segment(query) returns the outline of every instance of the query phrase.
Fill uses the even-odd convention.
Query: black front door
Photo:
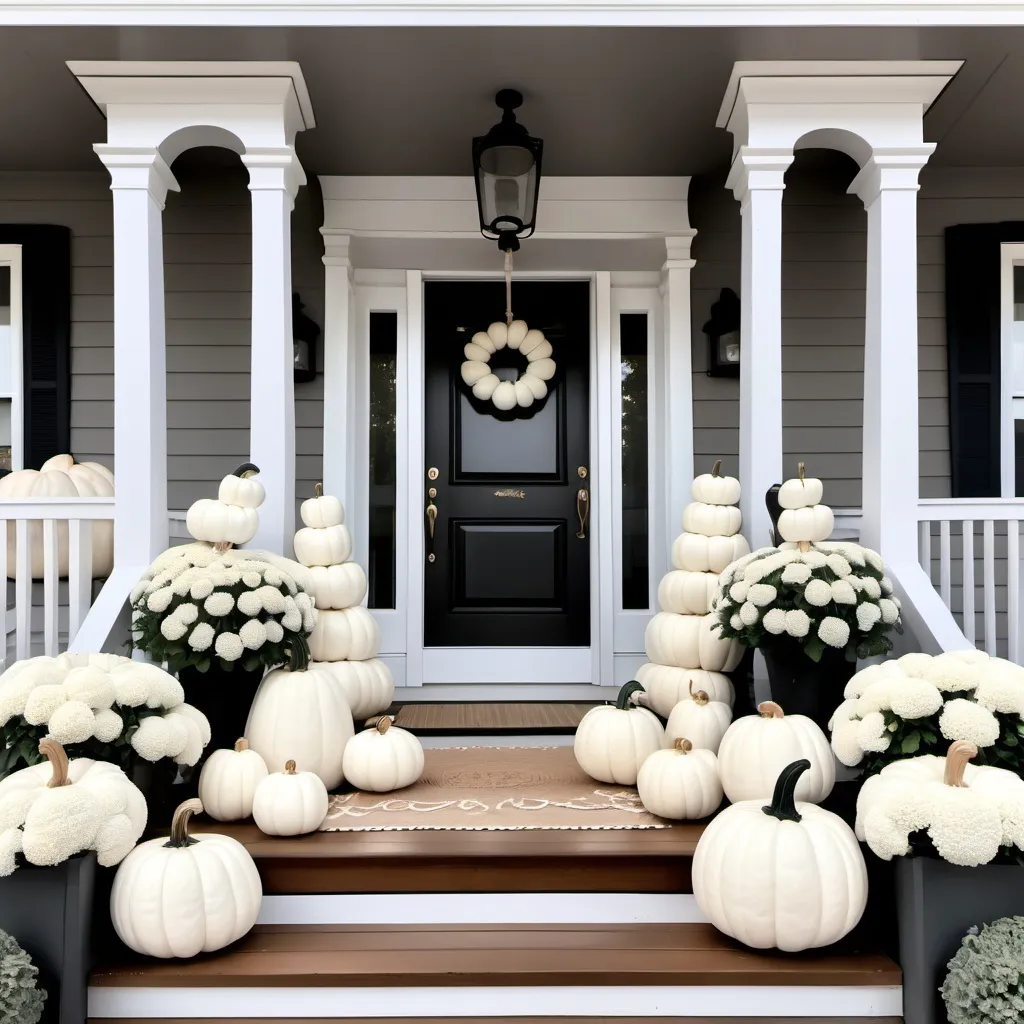
[[[449,647],[590,646],[590,560],[588,405],[590,288],[587,282],[514,283],[511,300],[515,317],[542,331],[551,344],[556,370],[545,397],[530,407],[503,412],[474,396],[461,377],[464,344],[494,321],[504,321],[505,289],[501,282],[428,282],[425,287],[426,438],[422,505],[436,507],[433,536],[425,513],[425,645]],[[526,357],[504,348],[491,356],[491,369],[500,379],[515,381],[526,366]]]

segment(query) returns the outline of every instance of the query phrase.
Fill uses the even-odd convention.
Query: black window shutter
[[[53,455],[70,452],[70,314],[71,292],[71,231],[68,227],[49,225],[0,225],[0,243],[22,245],[23,363],[25,468],[36,468]]]

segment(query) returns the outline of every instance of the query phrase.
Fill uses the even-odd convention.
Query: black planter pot
[[[899,926],[900,961],[903,973],[904,1024],[946,1024],[948,1018],[940,991],[949,960],[954,956],[967,930],[1005,916],[1024,915],[1024,868],[1016,865],[988,865],[971,868],[955,866],[944,861],[922,857],[897,858],[896,871],[896,891]]]
[[[856,663],[847,661],[842,650],[826,649],[817,663],[808,657],[797,642],[779,640],[762,647],[768,673],[772,700],[779,704],[787,714],[800,714],[811,718],[827,735],[829,721],[836,708],[842,703],[844,687],[857,670]]]
[[[95,854],[79,855],[55,867],[21,866],[11,875],[0,879],[0,927],[12,935],[31,957],[39,972],[39,984],[47,993],[42,1020],[43,1024],[81,1024],[87,1017],[87,978],[93,965],[91,937],[97,866]]]
[[[186,701],[201,710],[209,720],[211,729],[211,740],[200,761],[192,770],[192,776],[197,778],[199,768],[213,750],[233,747],[236,740],[243,736],[251,704],[257,688],[263,676],[263,668],[250,672],[244,671],[239,665],[233,671],[225,672],[213,667],[204,674],[193,668],[185,668],[178,671],[177,676],[183,687]]]

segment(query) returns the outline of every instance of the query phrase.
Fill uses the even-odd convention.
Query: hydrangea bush
[[[962,941],[962,945],[948,965],[948,973],[941,989],[950,1024],[1016,1024],[1024,1018],[1024,917],[1006,917],[984,926],[979,930],[973,927]]]
[[[42,1016],[46,995],[37,985],[38,971],[30,957],[7,931],[0,930],[0,1020],[5,1024],[38,1024]]]
[[[899,601],[894,597],[879,554],[854,543],[823,542],[801,547],[795,544],[763,548],[733,562],[720,576],[718,596],[713,603],[721,635],[750,647],[766,647],[775,642],[796,641],[808,657],[817,663],[828,648],[843,651],[848,662],[888,652],[893,647],[886,633],[892,630],[902,633]]]
[[[866,775],[874,774],[893,761],[925,754],[944,755],[950,741],[965,740],[979,748],[973,763],[1005,768],[1021,775],[1024,764],[1024,668],[972,649],[935,656],[914,653],[858,671],[846,686],[843,703],[838,707],[830,723],[833,750],[840,761],[850,767],[862,766]]]
[[[132,645],[177,672],[190,666],[205,674],[213,664],[229,672],[237,664],[247,671],[269,669],[294,659],[296,645],[305,649],[305,640],[315,627],[316,613],[313,602],[296,577],[302,567],[264,552],[231,549],[218,552],[208,543],[195,543],[169,549],[156,559],[130,596],[133,622]]]
[[[44,759],[38,748],[41,738],[53,738],[73,756],[118,763],[126,771],[139,761],[156,762],[168,757],[177,765],[195,765],[210,740],[210,725],[201,711],[185,702],[180,682],[157,666],[110,654],[65,654],[53,658],[39,657],[17,662],[0,676],[0,777],[23,766],[40,763]]]

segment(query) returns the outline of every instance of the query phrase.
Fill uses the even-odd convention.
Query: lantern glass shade
[[[293,338],[293,344],[294,368],[297,373],[308,373],[311,368],[310,363],[310,352],[309,343],[305,341]]]
[[[740,362],[740,335],[738,330],[721,335],[717,339],[718,363],[723,366],[734,365],[738,366]]]

